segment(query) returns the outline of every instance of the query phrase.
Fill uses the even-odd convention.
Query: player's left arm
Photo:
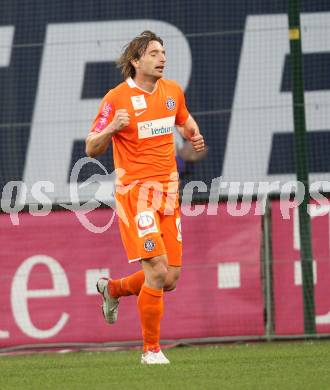
[[[196,152],[201,152],[205,149],[205,145],[203,136],[200,132],[199,127],[197,123],[191,115],[189,115],[189,116],[185,123],[179,129],[184,137],[185,138],[190,142],[193,148]]]

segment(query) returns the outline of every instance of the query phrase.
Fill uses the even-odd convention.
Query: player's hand
[[[119,131],[123,128],[129,125],[130,117],[129,112],[125,109],[118,109],[116,111],[113,119],[109,126],[109,131],[114,134]]]
[[[200,152],[204,151],[205,147],[205,145],[203,135],[198,132],[194,129],[193,128],[189,130],[189,140],[193,148],[196,152]]]

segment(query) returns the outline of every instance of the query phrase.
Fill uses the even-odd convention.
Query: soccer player
[[[127,45],[118,62],[125,81],[109,91],[103,99],[98,114],[86,139],[86,152],[88,156],[95,157],[104,153],[112,140],[115,168],[122,173],[117,178],[115,193],[121,238],[128,257],[129,262],[139,261],[143,269],[130,275],[117,280],[100,278],[97,283],[97,288],[103,299],[102,310],[106,321],[111,324],[117,321],[119,298],[128,295],[138,295],[137,304],[141,323],[143,342],[142,364],[166,364],[170,362],[160,350],[160,324],[163,313],[163,291],[174,290],[181,271],[182,250],[181,226],[178,199],[178,176],[176,167],[173,134],[176,125],[180,126],[184,137],[190,141],[195,151],[201,153],[204,149],[204,140],[195,121],[187,110],[183,92],[176,82],[163,79],[166,57],[162,39],[150,31],[144,31]]]

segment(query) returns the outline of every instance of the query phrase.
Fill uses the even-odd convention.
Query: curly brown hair
[[[145,52],[148,46],[151,41],[158,41],[163,46],[163,40],[158,36],[154,33],[152,31],[146,30],[136,37],[124,47],[124,51],[120,57],[117,61],[117,67],[121,69],[121,72],[124,78],[125,79],[129,77],[134,77],[136,72],[134,67],[131,62],[133,60],[138,60]]]

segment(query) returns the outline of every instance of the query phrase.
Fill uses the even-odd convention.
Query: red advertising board
[[[0,347],[28,344],[76,342],[105,342],[141,340],[135,297],[125,297],[121,299],[118,323],[109,327],[104,321],[100,309],[101,299],[96,292],[95,283],[99,275],[109,275],[116,279],[139,269],[139,264],[128,265],[121,243],[116,222],[101,234],[92,233],[81,224],[73,212],[57,211],[45,216],[33,216],[28,213],[19,214],[15,226],[7,214],[0,214],[1,263],[0,304]],[[263,316],[263,305],[260,270],[261,217],[254,215],[253,208],[246,216],[234,217],[228,213],[225,205],[220,205],[217,215],[207,215],[207,210],[197,216],[183,216],[184,263],[181,278],[176,290],[165,295],[165,313],[162,323],[162,339],[198,338],[243,335],[262,335],[264,331]],[[87,218],[99,227],[110,221],[112,210],[99,209],[89,213]]]
[[[293,208],[294,203],[275,201],[272,204],[272,231],[274,298],[275,320],[275,331],[277,335],[304,334],[304,329],[302,285],[300,254],[298,207]],[[316,323],[318,333],[330,333],[330,273],[329,250],[329,213],[330,207],[325,199],[320,206],[313,202],[310,207],[313,258]]]

